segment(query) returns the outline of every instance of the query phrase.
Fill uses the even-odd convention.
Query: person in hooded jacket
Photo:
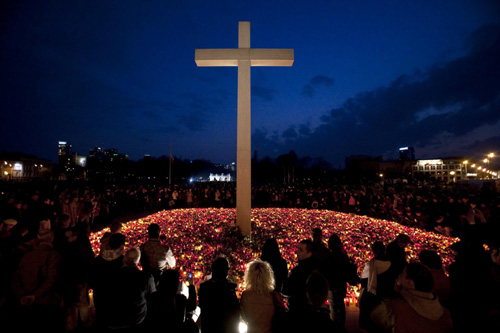
[[[453,332],[453,324],[450,313],[439,301],[437,297],[430,292],[433,287],[433,279],[432,274],[426,266],[418,262],[412,262],[405,267],[402,273],[398,278],[395,285],[395,289],[399,293],[399,297],[387,301],[375,307],[371,314],[371,318],[374,324],[384,331],[401,332],[423,332],[430,333]]]

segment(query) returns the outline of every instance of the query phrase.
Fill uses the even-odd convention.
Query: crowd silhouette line
[[[234,185],[214,183],[193,186],[151,187],[134,186],[93,188],[88,186],[23,189],[12,186],[3,190],[1,199],[0,256],[2,270],[0,302],[2,322],[13,331],[48,329],[54,332],[141,332],[151,330],[161,323],[174,332],[239,332],[241,323],[246,323],[248,332],[277,332],[297,329],[340,332],[346,332],[344,299],[346,284],[359,283],[361,290],[359,327],[367,331],[406,331],[415,327],[433,332],[482,330],[491,327],[499,328],[500,272],[499,201],[492,193],[478,193],[473,196],[448,188],[410,188],[380,185],[316,187],[306,184],[298,186],[265,185],[253,188],[253,200],[261,207],[289,207],[315,209],[329,209],[384,218],[432,232],[461,237],[452,247],[456,257],[446,272],[436,252],[422,250],[418,261],[410,262],[404,254],[409,238],[402,234],[388,244],[373,243],[373,259],[366,263],[360,276],[353,277],[349,257],[337,235],[323,235],[321,229],[311,229],[311,238],[296,240],[297,261],[290,272],[274,238],[266,239],[256,259],[246,264],[245,289],[240,298],[227,278],[231,273],[223,256],[205,264],[211,268],[201,284],[195,285],[192,276],[184,282],[176,268],[176,256],[153,222],[148,229],[148,245],[126,249],[127,240],[115,218],[128,214],[185,207],[233,207]],[[110,232],[102,236],[99,254],[95,256],[89,239],[90,232],[111,225]],[[425,304],[426,312],[417,305]]]

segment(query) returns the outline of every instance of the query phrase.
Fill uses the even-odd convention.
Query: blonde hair
[[[275,284],[274,274],[272,268],[269,263],[266,262],[259,259],[257,259],[250,262],[245,270],[244,279],[245,288],[259,293],[265,293],[270,292],[274,290]]]
[[[141,255],[141,251],[136,247],[132,247],[125,253],[123,261],[125,267],[126,266],[131,267],[136,266],[139,264]]]

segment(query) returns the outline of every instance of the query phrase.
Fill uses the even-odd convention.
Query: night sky
[[[457,156],[480,158],[490,152],[500,153],[500,6],[497,0],[370,1],[366,0],[292,1],[249,0],[209,1],[178,0],[146,1],[40,1],[2,0],[0,6],[0,151],[26,153],[56,161],[58,141],[68,141],[80,155],[87,155],[92,147],[115,148],[135,161],[147,154],[157,157],[171,153],[180,158],[207,159],[221,164],[236,161],[236,133],[237,69],[233,67],[197,67],[194,60],[195,48],[238,48],[238,21],[251,21],[251,47],[256,48],[292,48],[296,54],[293,67],[252,67],[252,151],[257,149],[259,157],[276,157],[293,149],[300,156],[323,157],[334,167],[343,167],[346,155],[383,156],[385,160],[397,158],[399,147],[414,146],[417,158]]]

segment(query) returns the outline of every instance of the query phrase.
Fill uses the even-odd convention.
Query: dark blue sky
[[[238,21],[251,21],[251,47],[256,48],[294,48],[296,60],[291,68],[252,68],[252,147],[259,155],[275,157],[294,149],[299,156],[323,157],[335,167],[343,166],[346,155],[366,155],[396,158],[399,146],[415,146],[417,158],[460,155],[472,158],[500,150],[500,9],[498,1],[479,0],[387,1],[340,0],[320,1],[180,1],[35,1],[5,1],[0,2],[0,151],[19,151],[55,160],[58,140],[68,141],[79,154],[84,155],[95,146],[114,148],[136,160],[147,154],[154,156],[168,155],[172,142],[172,153],[183,158],[202,158],[225,163],[236,159],[236,68],[198,68],[193,60],[196,48],[236,48],[238,44]]]

